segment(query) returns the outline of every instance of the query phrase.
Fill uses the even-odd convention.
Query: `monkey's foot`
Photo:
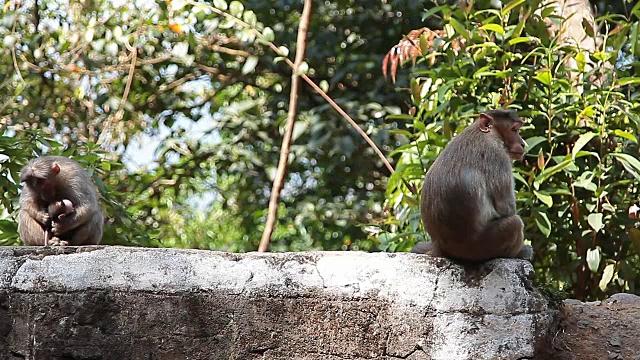
[[[525,260],[532,262],[533,260],[533,251],[532,246],[528,245],[523,245],[516,256],[517,258]]]
[[[415,244],[411,251],[412,253],[433,255],[432,254],[433,248],[433,244],[430,242],[420,242]]]
[[[53,246],[68,246],[68,241],[62,240],[61,239],[57,237],[54,237],[50,239],[49,238],[48,245]]]

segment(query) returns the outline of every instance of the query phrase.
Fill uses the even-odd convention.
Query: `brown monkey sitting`
[[[434,162],[426,175],[422,192],[421,209],[423,223],[432,240],[432,243],[418,243],[411,251],[467,261],[485,261],[498,257],[532,259],[532,247],[523,244],[523,222],[517,214],[511,160],[521,159],[524,154],[524,142],[518,132],[523,123],[514,111],[504,110],[494,110],[481,114],[476,122],[454,137]]]
[[[68,241],[59,239],[58,237],[53,236],[51,229],[54,222],[61,221],[68,215],[75,211],[74,207],[70,200],[64,198],[63,200],[52,203],[48,206],[48,212],[51,219],[51,224],[45,232],[45,245],[59,245],[63,246],[68,245]]]
[[[32,160],[20,171],[20,181],[25,183],[20,199],[20,206],[18,230],[22,241],[27,245],[46,245],[48,230],[53,237],[63,239],[70,245],[85,245],[98,244],[102,238],[103,230],[103,217],[98,201],[98,195],[89,175],[80,164],[73,160],[60,156],[44,156]],[[65,214],[61,219],[58,213],[57,218],[52,220],[52,216],[49,212],[49,206],[63,201]],[[67,204],[73,211],[68,212]],[[70,201],[65,205],[64,200]]]

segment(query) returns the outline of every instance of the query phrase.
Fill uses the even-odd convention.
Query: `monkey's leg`
[[[40,223],[38,222],[27,213],[25,212],[20,212],[19,219],[19,224],[18,231],[21,239],[25,245],[34,246],[40,246],[45,245],[45,241],[46,231]]]
[[[73,233],[69,242],[69,245],[77,246],[84,245],[98,245],[102,237],[103,229],[103,216],[93,216],[89,222],[75,229]]]
[[[478,256],[479,260],[486,260],[499,257],[512,258],[521,256],[525,256],[527,251],[523,249],[523,233],[524,225],[520,217],[516,215],[512,215],[490,221],[476,240],[474,248]]]
[[[432,241],[433,242],[420,242],[415,244],[411,251],[413,253],[420,254],[424,254],[436,257],[438,257],[442,256],[436,243]]]

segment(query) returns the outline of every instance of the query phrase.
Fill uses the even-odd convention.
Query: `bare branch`
[[[296,56],[293,65],[289,108],[286,128],[280,153],[280,158],[271,193],[267,218],[264,230],[258,250],[259,252],[263,252],[267,251],[271,236],[277,220],[277,212],[279,196],[284,183],[284,179],[286,174],[291,143],[295,122],[298,112],[299,68],[304,59],[306,47],[306,41],[310,19],[312,0],[305,0],[297,36]]]

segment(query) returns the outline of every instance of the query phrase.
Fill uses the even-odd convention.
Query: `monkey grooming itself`
[[[451,140],[427,172],[422,190],[421,209],[423,223],[432,240],[432,243],[417,243],[412,252],[447,257],[464,261],[485,261],[495,258],[519,258],[531,260],[533,253],[531,246],[523,244],[523,222],[517,214],[511,161],[523,158],[525,144],[518,131],[523,124],[515,112],[510,110],[492,110],[480,115],[479,119]]]
[[[74,211],[73,204],[68,199],[64,199],[55,203],[51,203],[48,207],[48,212],[51,219],[51,224],[52,226],[54,222],[63,220],[65,217]],[[51,231],[51,227],[50,225],[45,232],[45,245],[68,245],[68,242],[60,239],[52,235]]]
[[[20,179],[25,185],[20,197],[20,205],[18,231],[23,242],[27,245],[47,245],[49,236],[64,240],[70,246],[99,244],[103,233],[103,216],[98,201],[98,195],[89,175],[80,164],[73,160],[60,156],[43,156],[30,161],[20,172]],[[50,206],[57,210],[50,214]],[[62,212],[57,213],[60,208]]]

